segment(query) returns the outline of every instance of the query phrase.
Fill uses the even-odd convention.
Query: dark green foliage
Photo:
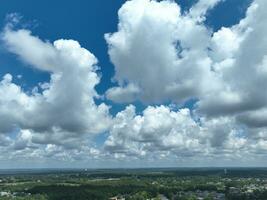
[[[115,196],[120,196],[128,200],[141,200],[152,199],[157,200],[166,197],[171,200],[192,200],[196,199],[200,196],[206,200],[210,200],[214,199],[214,195],[225,195],[227,200],[267,200],[267,190],[264,189],[267,182],[267,170],[259,169],[247,171],[244,169],[229,169],[226,175],[223,169],[194,169],[196,170],[182,169],[177,170],[171,169],[140,169],[138,170],[108,170],[86,171],[82,170],[72,171],[62,171],[58,172],[54,171],[42,173],[33,173],[9,174],[0,175],[0,191],[8,192],[11,196],[0,196],[0,200],[7,200],[11,199],[18,200],[95,200],[108,199]]]

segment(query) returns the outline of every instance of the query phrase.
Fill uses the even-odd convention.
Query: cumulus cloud
[[[50,74],[50,82],[40,83],[31,91],[26,91],[19,85],[14,83],[11,73],[4,75],[0,81],[0,149],[1,155],[15,159],[19,157],[68,160],[80,160],[90,157],[96,159],[107,159],[113,156],[117,159],[139,158],[144,160],[155,159],[193,159],[234,160],[259,159],[265,156],[267,149],[267,96],[265,91],[267,82],[267,41],[265,36],[266,30],[266,0],[254,0],[247,10],[245,18],[237,24],[230,27],[223,27],[215,32],[204,24],[208,12],[223,0],[200,0],[183,14],[179,6],[173,1],[132,0],[125,2],[118,12],[119,22],[117,32],[105,34],[110,58],[115,68],[115,81],[118,85],[108,89],[106,93],[107,98],[117,103],[129,103],[138,101],[149,105],[140,114],[134,105],[129,105],[113,117],[109,113],[109,107],[104,103],[96,105],[95,98],[100,98],[94,87],[100,82],[96,57],[74,40],[58,40],[53,43],[39,39],[28,30],[22,29],[16,30],[8,23],[2,34],[2,38],[8,50],[16,55],[24,62],[35,69],[44,71]],[[102,146],[93,144],[92,136],[99,133],[106,133],[107,138]],[[195,106],[191,109],[181,107],[186,101],[197,98]],[[13,139],[7,133],[18,131]],[[176,106],[166,106],[170,103]]]
[[[158,127],[149,131],[143,127],[153,122],[149,121],[144,122],[148,117],[148,110],[161,110],[162,107],[149,107],[143,111],[143,115],[137,115],[131,106],[116,116],[114,125],[111,130],[111,135],[106,143],[106,148],[117,153],[147,154],[147,149],[160,149],[170,153],[174,144],[176,151],[182,154],[181,149],[186,148],[186,144],[191,144],[191,148],[187,148],[187,153],[205,149],[209,155],[217,155],[240,156],[251,152],[264,151],[266,136],[266,120],[267,96],[265,92],[266,80],[266,63],[267,48],[265,33],[267,15],[264,10],[267,6],[266,2],[262,0],[255,0],[249,7],[244,18],[237,24],[230,27],[223,27],[215,32],[204,24],[207,12],[221,2],[216,0],[206,1],[198,1],[188,12],[181,14],[179,5],[172,1],[132,0],[124,4],[118,12],[119,22],[117,32],[104,35],[109,46],[109,52],[110,58],[114,65],[116,73],[114,77],[119,86],[107,90],[107,97],[117,103],[139,100],[146,103],[165,103],[169,101],[180,104],[189,99],[198,99],[193,114],[193,119],[187,114],[188,121],[170,123],[167,130]],[[183,110],[176,112],[169,110],[168,115],[156,120],[158,125],[163,121],[167,123],[170,116],[183,114]],[[134,85],[136,89],[134,98],[127,86]],[[189,122],[195,124],[196,129],[189,126],[183,126]],[[158,116],[156,112],[150,112],[151,116]],[[167,140],[174,131],[174,136],[171,140]],[[198,118],[200,123],[195,123]],[[171,141],[165,145],[165,141]]]
[[[211,31],[196,19],[195,14],[189,14],[182,15],[179,7],[174,1],[167,1],[133,0],[125,3],[120,9],[118,13],[119,19],[118,32],[104,35],[109,46],[109,52],[110,58],[115,66],[116,73],[115,78],[123,91],[129,85],[134,84],[138,89],[137,98],[145,102],[161,103],[170,100],[180,103],[192,97],[196,97],[210,89],[209,81],[216,83],[216,77],[211,69],[212,62],[208,55],[208,47],[211,35]],[[192,8],[193,13],[197,13],[202,16],[205,7],[214,5],[216,1],[205,2],[201,1]],[[120,98],[114,97],[120,95],[117,88],[113,88],[108,91],[107,97],[116,101]],[[216,87],[216,84],[211,85]]]
[[[247,143],[248,137],[240,135],[241,127],[236,126],[233,120],[229,118],[219,118],[210,120],[202,117],[198,123],[191,114],[189,109],[181,109],[177,111],[172,110],[170,107],[161,105],[161,106],[154,107],[150,106],[145,109],[142,114],[136,114],[134,106],[130,105],[125,110],[118,113],[114,119],[114,123],[110,132],[110,135],[105,143],[105,150],[115,155],[126,156],[131,156],[142,157],[154,155],[161,155],[161,157],[166,157],[170,155],[180,157],[197,157],[223,155],[227,152],[230,154],[234,154],[244,147]]]
[[[116,102],[127,102],[138,99],[147,103],[164,103],[171,101],[180,104],[189,99],[198,99],[197,108],[199,114],[208,116],[235,115],[255,110],[261,109],[266,106],[267,95],[263,92],[266,84],[266,40],[264,36],[266,20],[266,1],[256,0],[249,6],[245,18],[241,19],[239,23],[230,27],[223,27],[216,32],[212,32],[200,19],[206,16],[207,12],[221,1],[216,0],[206,1],[198,1],[186,14],[181,14],[180,8],[175,2],[171,1],[133,0],[125,3],[118,12],[119,20],[118,31],[111,34],[106,34],[105,38],[109,46],[109,52],[110,58],[114,65],[116,73],[114,78],[120,86],[107,90],[107,97]],[[135,88],[134,93],[130,89],[133,84]]]
[[[115,102],[120,103],[127,103],[132,102],[136,100],[139,93],[140,92],[138,87],[137,87],[133,84],[129,84],[125,87],[114,87],[107,90],[106,94],[107,98]]]
[[[215,70],[220,75],[222,84],[221,90],[217,91],[216,90],[202,97],[198,105],[200,112],[210,115],[223,115],[232,114],[245,115],[241,118],[246,118],[247,111],[258,112],[266,107],[267,97],[265,93],[263,92],[266,84],[266,71],[264,70],[266,67],[266,56],[267,52],[266,45],[266,40],[264,36],[266,19],[264,9],[267,5],[265,1],[255,0],[247,11],[246,17],[239,22],[238,24],[228,28],[224,28],[213,34],[212,40],[213,50],[211,57],[214,61]]]
[[[266,151],[266,143],[267,133],[265,128],[252,133],[251,130],[236,122],[234,117],[221,117],[209,119],[204,117],[196,120],[194,114],[187,108],[175,110],[168,106],[148,106],[142,113],[137,114],[133,105],[129,105],[126,109],[118,113],[114,119],[114,123],[111,129],[110,134],[104,145],[104,152],[106,152],[106,156],[114,156],[115,159],[123,160],[132,159],[167,161],[170,159],[179,163],[188,163],[194,161],[201,165],[202,162],[210,162],[211,166],[217,163],[219,158],[223,165],[228,162],[232,164],[237,158],[240,163],[246,163],[252,160],[258,161],[264,158]]]
[[[97,61],[94,55],[87,50],[81,47],[77,41],[60,39],[52,43],[43,41],[37,37],[32,35],[30,31],[22,29],[18,30],[14,30],[7,26],[2,34],[2,39],[9,51],[15,54],[24,62],[36,69],[46,71],[50,73],[50,82],[46,83],[40,83],[33,91],[29,92],[24,91],[20,86],[12,82],[12,74],[5,74],[0,83],[0,115],[1,121],[0,128],[0,132],[5,133],[11,132],[14,128],[18,128],[22,130],[30,130],[44,136],[37,138],[42,138],[52,143],[54,133],[61,141],[63,141],[70,137],[78,137],[83,134],[91,135],[106,131],[110,123],[109,108],[106,104],[102,103],[97,106],[93,98],[98,98],[98,94],[95,90],[95,86],[99,83],[100,79],[96,71],[98,70]]]
[[[190,10],[189,14],[195,19],[200,22],[204,21],[206,16],[207,12],[218,4],[218,3],[224,1],[222,0],[199,0]]]
[[[142,115],[137,115],[134,106],[130,105],[123,111],[117,114],[114,120],[114,124],[110,132],[110,135],[105,143],[105,149],[116,154],[121,154],[143,156],[150,152],[165,152],[173,150],[188,151],[201,150],[201,145],[203,145],[205,139],[200,133],[199,126],[191,119],[189,109],[183,109],[177,112],[172,111],[169,107],[162,106],[154,107],[149,106],[144,110]]]

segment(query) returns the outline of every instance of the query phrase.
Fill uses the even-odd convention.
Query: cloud
[[[119,20],[117,32],[104,35],[108,45],[108,52],[115,69],[115,81],[117,85],[107,90],[106,97],[117,103],[128,103],[139,101],[148,105],[140,114],[134,105],[129,105],[113,117],[109,114],[109,108],[105,103],[97,104],[94,100],[100,97],[94,87],[100,82],[96,57],[86,49],[82,48],[77,41],[60,39],[54,42],[44,41],[25,29],[15,30],[11,23],[18,23],[15,19],[3,29],[2,39],[10,52],[16,54],[20,60],[33,68],[50,74],[50,81],[40,83],[31,91],[26,91],[19,85],[14,83],[11,73],[4,75],[0,81],[0,159],[7,158],[13,159],[22,158],[50,159],[70,161],[77,160],[137,159],[148,161],[166,159],[184,161],[185,159],[193,162],[200,161],[234,161],[237,157],[239,161],[258,160],[265,158],[267,147],[267,97],[266,92],[267,68],[266,11],[266,0],[255,0],[249,7],[245,17],[237,24],[230,27],[223,27],[215,32],[204,24],[208,12],[222,1],[217,0],[199,1],[185,13],[181,13],[179,5],[172,1],[133,0],[125,2],[118,12]],[[105,133],[107,138],[103,138],[103,145],[94,143],[93,138],[98,133]],[[180,106],[190,99],[198,99],[192,110]],[[176,106],[166,106],[170,103]]]
[[[12,140],[8,137],[2,134],[0,134],[0,149],[2,147],[6,147],[10,145],[12,142]]]
[[[261,109],[253,111],[249,111],[241,114],[237,116],[237,119],[242,123],[248,125],[248,126],[253,128],[262,127],[267,127],[267,108],[262,108],[264,109]]]
[[[178,112],[171,111],[168,107],[163,106],[155,107],[149,106],[144,110],[142,115],[137,115],[135,112],[135,106],[130,105],[123,111],[118,113],[114,119],[114,123],[110,132],[110,135],[105,143],[105,149],[113,153],[120,154],[127,154],[141,156],[145,155],[150,152],[161,151],[171,151],[172,149],[184,151],[191,149],[193,151],[194,147],[199,150],[203,139],[199,133],[199,126],[191,119],[189,109],[183,109]]]
[[[7,46],[10,51],[20,56],[21,59],[28,64],[32,65],[33,66],[38,69],[40,69],[46,71],[53,72],[60,71],[61,64],[59,60],[58,61],[58,56],[59,56],[57,51],[49,42],[45,42],[41,41],[38,37],[35,37],[31,36],[31,32],[28,30],[23,29],[15,31],[14,31],[8,27],[6,27],[6,29],[3,34],[2,38],[6,43]],[[57,67],[54,66],[56,65]]]
[[[188,13],[184,15],[181,14],[180,8],[175,2],[167,1],[133,0],[125,3],[120,9],[118,13],[119,17],[118,31],[114,33],[104,35],[109,46],[109,51],[110,58],[115,67],[116,75],[114,76],[123,92],[130,85],[135,85],[139,92],[135,94],[137,99],[141,100],[148,103],[163,103],[169,100],[180,103],[192,97],[196,97],[210,89],[210,81],[215,82],[215,77],[211,68],[212,61],[208,56],[208,50],[211,35],[211,31],[196,19],[196,17]],[[213,5],[215,1],[210,1],[209,4],[198,3],[192,8],[192,12],[199,12],[203,15],[204,7]],[[108,90],[107,97],[116,101],[120,95],[118,87]],[[216,88],[216,83],[212,85]],[[127,101],[132,98],[128,97]]]
[[[215,70],[221,78],[221,90],[217,90],[213,91],[208,94],[203,96],[198,104],[200,112],[209,115],[224,115],[231,114],[246,115],[247,111],[256,112],[266,107],[267,95],[263,92],[266,84],[266,54],[267,56],[266,40],[264,36],[266,19],[266,13],[264,9],[267,5],[265,1],[255,0],[248,9],[245,18],[241,20],[238,24],[228,28],[224,28],[213,34],[212,41],[213,50],[211,56],[214,61]],[[222,46],[222,41],[224,41]]]
[[[92,135],[104,132],[108,129],[110,123],[109,108],[106,104],[102,103],[98,106],[93,99],[99,97],[94,87],[99,83],[100,79],[96,71],[99,69],[95,56],[85,49],[81,47],[77,41],[59,39],[52,44],[49,42],[44,42],[37,37],[33,36],[29,30],[20,29],[16,30],[10,29],[8,25],[2,34],[2,38],[9,51],[15,54],[24,62],[30,65],[32,68],[46,71],[50,73],[50,81],[47,83],[41,83],[31,92],[23,90],[20,86],[13,83],[11,74],[6,74],[0,82],[0,115],[1,121],[0,128],[0,132],[5,133],[11,132],[16,127],[22,130],[31,130],[32,132],[48,135],[43,137],[39,137],[51,142],[60,143],[60,142],[51,140],[56,139],[52,134],[63,135],[60,137],[62,143],[69,137],[79,137],[84,134],[88,135]]]
[[[221,2],[216,0],[206,1],[198,1],[186,14],[181,14],[180,8],[175,2],[169,1],[132,0],[125,3],[118,12],[119,19],[118,32],[104,35],[109,46],[109,54],[116,71],[115,78],[119,86],[109,89],[106,94],[107,98],[119,103],[140,100],[148,104],[153,103],[165,103],[170,101],[181,105],[188,99],[199,99],[196,107],[199,115],[213,116],[234,115],[246,114],[247,111],[256,111],[266,107],[267,95],[263,92],[266,84],[266,56],[267,52],[265,35],[266,14],[264,10],[267,2],[260,0],[256,0],[249,6],[245,18],[241,19],[239,23],[230,27],[223,27],[215,33],[202,22],[208,11]],[[135,91],[130,90],[134,84]]]
[[[222,165],[228,164],[232,165],[238,159],[239,163],[247,163],[253,160],[256,162],[264,158],[266,151],[266,144],[267,132],[264,128],[256,131],[245,127],[237,122],[234,117],[202,118],[196,120],[188,108],[180,109],[175,111],[171,107],[165,106],[148,106],[142,113],[137,114],[133,105],[129,105],[126,109],[118,113],[115,118],[108,137],[104,145],[104,153],[108,157],[112,157],[119,160],[134,160],[138,159],[144,161],[157,161],[168,162],[173,161],[179,164],[193,162],[193,165],[203,164],[205,167],[208,163],[213,166],[221,162]]]
[[[230,118],[219,118],[210,120],[202,117],[199,122],[195,121],[193,116],[191,116],[189,109],[181,109],[177,111],[172,110],[170,107],[161,105],[156,107],[150,106],[145,109],[142,114],[136,114],[134,106],[130,105],[124,110],[118,113],[116,116],[108,138],[105,143],[105,150],[113,155],[128,156],[134,156],[139,158],[153,156],[160,154],[163,157],[171,156],[184,157],[212,157],[220,155],[225,157],[225,152],[233,154],[237,153],[240,149],[244,148],[247,143],[248,138],[239,134],[242,128],[235,125],[234,121]]]
[[[199,0],[190,10],[189,12],[190,16],[200,22],[204,21],[206,19],[206,15],[209,10],[215,7],[218,3],[224,1],[222,0]]]
[[[106,91],[106,97],[111,100],[118,103],[127,103],[132,102],[136,100],[138,95],[140,92],[139,88],[137,87],[133,84],[129,84],[125,87],[115,87],[111,88]]]
[[[119,86],[107,90],[107,97],[117,102],[141,100],[146,103],[165,103],[170,101],[180,105],[189,99],[198,99],[191,117],[188,110],[181,109],[176,112],[167,106],[147,107],[141,115],[135,114],[134,107],[130,106],[115,116],[115,123],[111,129],[111,134],[106,143],[106,150],[118,154],[129,154],[139,156],[161,154],[182,156],[221,156],[225,158],[241,157],[251,154],[265,151],[266,131],[266,95],[265,91],[266,81],[266,58],[267,52],[265,35],[266,14],[264,10],[267,5],[265,1],[256,0],[249,6],[245,18],[231,27],[223,27],[216,32],[212,32],[203,22],[208,11],[221,1],[198,1],[186,14],[181,14],[179,6],[175,2],[165,1],[134,0],[125,3],[118,13],[119,18],[118,31],[111,34],[106,34],[106,40],[109,46],[109,54],[116,71],[115,78]],[[128,91],[127,87],[132,84],[138,89],[134,99],[131,93],[124,92],[128,97],[120,98],[120,91]],[[184,120],[180,121],[182,115]]]

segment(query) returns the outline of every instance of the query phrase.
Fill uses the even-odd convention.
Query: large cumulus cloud
[[[12,82],[12,75],[8,74],[4,75],[0,83],[0,115],[1,121],[0,128],[0,132],[5,133],[10,132],[16,128],[23,129],[28,129],[40,135],[36,140],[40,140],[46,138],[53,142],[54,134],[58,135],[62,134],[65,136],[60,139],[65,139],[69,137],[77,137],[84,134],[90,135],[100,133],[106,130],[110,124],[109,107],[103,103],[97,106],[94,99],[99,97],[94,87],[99,83],[100,79],[96,71],[98,70],[97,61],[94,55],[87,50],[81,47],[77,41],[60,39],[52,43],[43,41],[32,35],[30,31],[24,29],[14,30],[7,26],[2,34],[2,39],[9,51],[15,54],[24,62],[28,64],[32,67],[50,73],[50,81],[47,83],[40,83],[31,91],[26,92],[18,85]]]
[[[206,13],[221,1],[198,1],[188,12],[181,14],[180,7],[173,1],[164,1],[134,0],[125,3],[118,13],[119,18],[118,31],[111,34],[106,34],[106,40],[109,46],[109,54],[116,71],[115,78],[119,86],[107,90],[107,97],[116,102],[132,102],[136,100],[140,100],[146,103],[164,103],[171,101],[180,104],[189,99],[198,99],[197,108],[199,114],[209,116],[238,115],[243,123],[255,116],[247,111],[255,112],[266,107],[267,97],[264,91],[266,86],[266,39],[264,35],[266,27],[266,2],[261,0],[255,0],[249,7],[244,18],[237,24],[230,27],[223,27],[215,33],[204,24]]]
[[[217,89],[216,82],[216,76],[211,69],[212,62],[208,54],[209,43],[212,33],[208,28],[201,23],[201,19],[207,10],[219,1],[200,1],[190,9],[190,13],[182,14],[179,6],[174,1],[165,1],[136,0],[126,2],[120,9],[118,13],[119,19],[118,32],[104,35],[109,46],[109,52],[110,58],[115,66],[116,73],[115,78],[118,81],[119,87],[108,90],[107,97],[115,101],[126,99],[127,102],[130,99],[125,97],[127,90],[130,96],[148,103],[162,103],[171,100],[180,103],[192,97],[197,97],[202,94],[209,91],[213,87]],[[131,85],[136,87],[135,96],[132,95]],[[214,84],[208,84],[211,80]]]
[[[248,111],[256,111],[266,106],[267,94],[261,91],[265,90],[266,80],[266,57],[267,52],[266,45],[266,39],[264,35],[266,27],[266,12],[264,11],[267,5],[266,1],[256,0],[252,4],[247,11],[246,17],[239,22],[238,24],[228,28],[223,28],[213,34],[212,40],[212,50],[211,57],[214,61],[214,68],[220,76],[222,80],[222,86],[221,90],[212,92],[202,97],[201,101],[199,103],[200,111],[210,115],[231,114],[242,113]]]
[[[151,147],[180,155],[188,142],[194,140],[198,145],[194,146],[191,142],[191,148],[187,149],[188,154],[194,155],[194,150],[205,149],[208,155],[239,156],[251,153],[266,152],[265,146],[266,140],[266,118],[267,98],[266,91],[267,79],[266,67],[267,43],[265,35],[267,19],[265,10],[267,6],[266,1],[260,0],[253,1],[247,10],[245,18],[241,19],[239,23],[230,27],[223,27],[215,32],[204,24],[207,12],[222,1],[199,1],[187,12],[181,13],[179,5],[172,1],[164,1],[134,0],[125,3],[118,13],[119,18],[118,31],[114,33],[106,34],[105,38],[109,46],[109,56],[115,67],[115,78],[119,86],[107,90],[106,97],[116,102],[132,102],[139,100],[145,103],[165,103],[170,101],[182,105],[187,99],[197,99],[192,118],[188,117],[197,128],[187,127],[185,121],[169,127],[167,131],[160,128],[151,130],[149,137],[152,141],[144,141],[147,131],[137,127],[147,126],[138,121],[148,119],[147,112],[151,107],[146,108],[142,116],[129,112],[130,108],[117,115],[116,119],[118,120],[127,113],[132,116],[126,126],[121,127],[117,123],[111,130],[111,135],[106,143],[106,148],[119,153],[129,152],[124,147],[129,147],[133,152],[145,154],[146,150]],[[164,143],[174,131],[175,135],[168,145]],[[154,122],[160,126],[163,120],[159,118]],[[172,144],[177,141],[174,152]],[[158,116],[155,112],[150,116]],[[188,133],[189,137],[181,137]],[[161,106],[153,109],[160,110]],[[175,114],[181,114],[183,110]],[[171,111],[168,116],[172,116]]]
[[[165,156],[174,155],[178,157],[199,157],[208,156],[206,157],[223,156],[236,154],[243,150],[251,148],[247,136],[242,134],[243,129],[235,124],[233,119],[224,117],[215,119],[210,119],[202,118],[196,121],[188,109],[184,109],[174,110],[167,106],[163,106],[163,105],[155,107],[150,106],[145,109],[142,114],[136,114],[134,106],[130,105],[125,110],[118,113],[114,119],[114,123],[110,132],[110,135],[105,143],[105,150],[119,156],[131,155],[132,156],[142,157],[154,155],[158,155]],[[252,145],[256,145],[254,141]]]

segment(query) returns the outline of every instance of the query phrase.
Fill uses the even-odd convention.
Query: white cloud
[[[207,116],[234,115],[257,110],[266,107],[267,96],[264,92],[266,83],[266,60],[267,49],[266,40],[264,35],[266,27],[266,2],[261,0],[255,0],[247,10],[246,17],[237,24],[231,27],[223,27],[216,32],[212,32],[203,22],[200,18],[205,17],[208,11],[218,4],[219,0],[199,1],[186,13],[182,15],[179,6],[173,1],[132,0],[125,3],[118,12],[119,20],[118,31],[111,34],[106,34],[105,38],[109,46],[109,56],[115,67],[115,78],[120,86],[112,88],[107,91],[107,98],[119,102],[130,102],[138,99],[146,103],[165,103],[170,101],[180,104],[189,99],[196,98],[200,101],[197,104],[198,114]],[[137,90],[129,90],[133,84]]]
[[[200,22],[204,21],[206,19],[206,15],[209,10],[215,7],[218,3],[224,1],[222,0],[200,0],[191,8],[189,13],[192,18],[195,19]]]
[[[200,145],[201,135],[199,135],[199,126],[192,120],[188,109],[184,109],[177,112],[172,111],[167,107],[164,106],[154,107],[149,106],[143,111],[143,115],[137,115],[135,112],[135,107],[130,105],[123,111],[118,113],[114,119],[114,123],[110,132],[110,135],[105,143],[105,149],[110,152],[115,153],[127,154],[141,156],[146,155],[147,152],[164,151],[169,151],[173,149],[182,149],[193,150],[192,145],[197,147],[198,149]]]
[[[210,69],[212,64],[207,51],[211,33],[204,25],[198,22],[189,15],[181,15],[180,8],[175,2],[167,1],[133,0],[125,3],[118,12],[119,18],[118,32],[104,35],[109,46],[109,52],[110,58],[114,65],[116,73],[115,77],[122,89],[127,88],[127,85],[134,84],[140,91],[137,97],[143,101],[160,103],[169,100],[180,102],[199,95],[208,89],[208,81],[214,81],[213,73]],[[117,92],[112,95],[111,99],[116,99],[116,95],[121,95]],[[109,90],[108,97],[110,97],[110,91],[114,90],[118,92],[118,88]]]
[[[263,92],[265,89],[267,75],[265,70],[266,66],[267,44],[264,34],[266,28],[265,24],[267,19],[265,9],[267,5],[265,1],[255,0],[250,7],[249,7],[245,18],[240,21],[240,23],[229,28],[224,28],[213,34],[212,43],[214,49],[211,55],[214,62],[215,69],[221,79],[221,90],[215,90],[201,97],[198,105],[200,112],[210,115],[233,114],[259,110],[267,106],[267,95]]]
[[[137,99],[137,97],[140,92],[139,88],[137,87],[133,84],[129,84],[125,87],[114,87],[107,90],[106,94],[107,98],[115,102],[120,103],[127,103],[132,102]]]
[[[105,143],[104,148],[108,155],[112,154],[117,158],[124,158],[131,157],[148,159],[152,157],[155,159],[163,159],[168,157],[177,158],[191,158],[204,160],[208,158],[215,159],[219,156],[223,159],[228,159],[229,155],[233,160],[237,156],[244,155],[251,150],[257,147],[257,140],[253,140],[242,134],[243,128],[236,125],[232,118],[224,117],[211,119],[201,118],[197,123],[193,118],[188,109],[181,109],[177,111],[171,110],[171,108],[166,106],[160,106],[154,107],[150,106],[145,109],[142,114],[136,114],[134,106],[130,105],[123,111],[119,112],[116,116],[108,138]]]
[[[44,42],[39,39],[39,38],[31,36],[31,32],[28,30],[23,29],[16,31],[14,31],[8,27],[6,27],[2,39],[7,42],[6,43],[10,51],[20,56],[22,60],[31,65],[39,69],[52,72],[55,71],[60,71],[60,67],[61,65],[59,61],[58,60],[58,53],[56,49],[48,42]]]
[[[157,160],[161,157],[192,157],[204,159],[211,158],[247,160],[252,155],[253,159],[260,159],[266,150],[266,95],[263,91],[266,84],[266,42],[264,35],[265,24],[266,19],[264,10],[266,2],[256,0],[249,8],[245,18],[238,24],[228,28],[223,27],[218,31],[213,33],[200,22],[204,20],[206,11],[219,2],[213,1],[207,6],[200,2],[191,9],[191,14],[180,15],[179,7],[173,2],[137,1],[126,2],[119,12],[119,21],[118,32],[105,36],[109,46],[110,57],[115,66],[116,74],[115,78],[122,89],[127,88],[127,84],[135,84],[139,90],[138,99],[147,102],[165,102],[169,100],[176,102],[182,102],[186,99],[198,97],[199,101],[193,117],[189,115],[189,111],[185,109],[174,111],[165,106],[151,107],[146,108],[142,114],[136,114],[134,107],[130,106],[123,111],[117,114],[108,139],[105,144],[105,150],[114,154],[116,158],[129,156],[144,157],[155,156]],[[157,15],[164,16],[164,12],[173,13],[172,17],[161,20],[153,15],[153,7],[158,7]],[[141,6],[142,10],[136,18],[131,18]],[[170,12],[171,8],[176,12]],[[197,123],[194,119],[199,119]]]
[[[22,60],[34,68],[47,71],[51,73],[51,78],[49,83],[40,83],[41,87],[37,88],[31,92],[26,92],[18,85],[12,82],[12,75],[6,74],[0,83],[0,117],[2,122],[0,128],[0,132],[10,132],[16,127],[23,129],[29,129],[37,133],[44,133],[51,135],[50,140],[54,132],[65,136],[60,139],[65,140],[69,137],[78,137],[83,134],[91,135],[106,131],[110,124],[109,107],[103,103],[99,105],[95,105],[94,98],[98,98],[98,94],[95,90],[95,86],[99,83],[100,79],[96,71],[98,69],[97,60],[89,51],[81,47],[78,42],[71,40],[58,40],[53,43],[43,41],[36,37],[31,35],[30,31],[24,29],[15,31],[7,27],[3,32],[2,37],[9,51],[16,54]],[[49,136],[43,138],[49,140]]]
[[[141,158],[145,160],[167,159],[218,160],[233,160],[237,158],[241,160],[260,159],[266,154],[267,128],[267,97],[266,92],[267,68],[266,11],[266,0],[255,0],[249,8],[244,19],[232,27],[223,27],[215,33],[204,24],[207,12],[219,3],[219,0],[199,1],[187,12],[182,14],[178,5],[173,1],[133,0],[125,2],[118,13],[119,17],[118,32],[104,35],[109,46],[110,58],[115,67],[115,80],[118,85],[107,90],[106,98],[118,103],[128,103],[140,100],[147,104],[158,103],[159,105],[146,107],[142,113],[137,113],[134,105],[129,105],[112,119],[109,113],[109,107],[104,103],[97,105],[93,99],[100,98],[94,87],[100,82],[96,57],[73,40],[58,40],[53,43],[42,41],[28,30],[22,29],[15,31],[10,24],[4,30],[1,36],[9,51],[16,54],[24,62],[34,68],[51,74],[49,83],[39,83],[32,92],[26,91],[13,82],[11,73],[4,75],[0,82],[0,158],[31,158],[69,160],[108,159],[112,154],[116,159]],[[92,138],[95,134],[104,132],[108,135],[103,147],[95,145]],[[181,104],[191,98],[198,99],[195,110],[179,109]],[[13,139],[7,135],[15,130],[19,131]],[[175,103],[175,107],[163,105],[164,103]]]
[[[208,153],[211,155],[214,150],[220,149],[224,149],[228,144],[234,140],[238,140],[238,136],[232,134],[235,130],[233,124],[230,119],[219,119],[209,120],[203,119],[198,123],[194,121],[188,109],[181,109],[175,112],[166,106],[161,106],[155,107],[149,106],[144,110],[142,115],[136,114],[134,106],[130,105],[125,110],[118,113],[114,119],[114,123],[110,131],[110,135],[105,143],[105,150],[115,154],[142,156],[156,154],[160,152],[166,154],[170,153],[179,156],[202,156]],[[234,150],[235,146],[230,148]]]

